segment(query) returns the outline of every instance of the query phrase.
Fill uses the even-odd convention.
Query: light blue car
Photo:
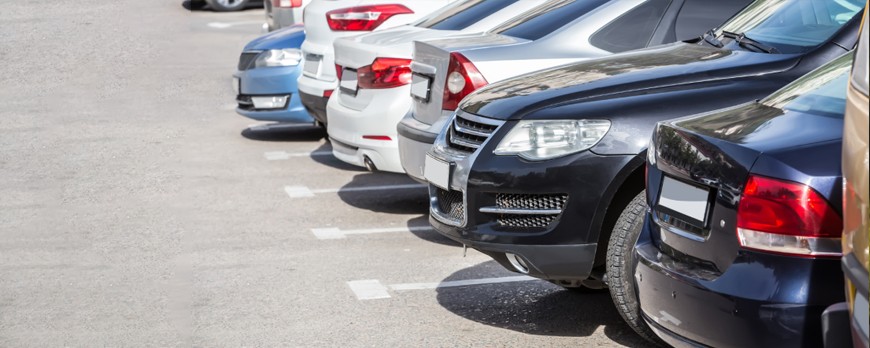
[[[241,54],[237,71],[233,75],[233,85],[238,105],[235,111],[240,115],[259,121],[271,121],[285,123],[313,123],[314,121],[301,103],[297,89],[297,80],[302,71],[300,63],[302,59],[300,47],[305,38],[304,27],[300,25],[294,25],[262,36],[248,43]]]

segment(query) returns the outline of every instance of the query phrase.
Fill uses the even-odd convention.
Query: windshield
[[[532,41],[537,40],[559,29],[565,25],[583,16],[609,0],[551,0],[545,4],[512,19],[491,30],[492,33],[505,35]]]
[[[781,53],[799,53],[808,51],[826,41],[863,9],[865,0],[758,0],[751,4],[721,27],[716,34],[720,36],[725,32],[743,34],[747,37],[775,48]]]
[[[846,98],[846,88],[854,52],[850,52],[805,75],[767,97],[760,102],[763,104],[775,108],[808,113],[824,116],[842,118],[845,110]]]
[[[495,1],[473,0],[466,0],[457,2],[442,9],[428,16],[414,26],[438,30],[462,30],[495,13],[509,6],[519,0],[503,0]]]

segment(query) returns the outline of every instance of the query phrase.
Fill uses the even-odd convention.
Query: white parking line
[[[325,156],[332,155],[332,151],[325,150],[323,151],[314,151],[304,152],[290,153],[283,151],[275,151],[265,152],[264,155],[265,159],[270,161],[283,160],[287,160],[291,158],[300,157]]]
[[[325,193],[340,193],[349,192],[372,191],[393,190],[423,188],[427,186],[420,184],[402,184],[400,185],[388,185],[372,186],[350,187],[323,189],[310,189],[304,186],[285,186],[284,189],[287,194],[292,198],[297,198],[312,197],[316,194]]]
[[[410,227],[382,228],[346,230],[342,230],[338,228],[315,228],[310,230],[317,238],[322,240],[335,239],[344,239],[348,235],[370,234],[387,233],[412,232],[419,231],[430,231],[434,228],[430,226],[414,226]]]
[[[388,290],[399,292],[404,291],[434,289],[476,285],[495,284],[536,280],[539,279],[527,276],[511,276],[507,277],[501,277],[461,280],[426,283],[416,283],[396,284],[385,286],[377,280],[366,280],[352,281],[346,282],[359,300],[366,300],[390,298],[391,296]]]
[[[264,22],[259,20],[255,21],[248,21],[226,22],[210,22],[206,24],[208,27],[218,29],[225,29],[236,26],[240,25],[255,24],[261,24]]]

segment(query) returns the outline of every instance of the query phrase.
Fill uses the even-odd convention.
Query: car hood
[[[696,44],[680,42],[547,69],[499,82],[482,88],[465,99],[460,106],[463,111],[486,117],[501,119],[520,119],[531,112],[549,107],[588,101],[617,98],[623,96],[652,93],[660,89],[691,89],[693,84],[747,76],[756,76],[785,71],[795,66],[800,61],[800,55],[768,54],[717,48]]]
[[[299,48],[305,39],[304,27],[300,24],[298,24],[268,33],[253,40],[245,46],[245,50],[265,50],[274,49],[295,48]]]

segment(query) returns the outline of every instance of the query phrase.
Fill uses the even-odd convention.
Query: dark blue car
[[[761,100],[710,113],[659,123],[655,129],[648,156],[647,197],[649,208],[635,247],[634,277],[642,318],[658,337],[673,346],[758,347],[822,347],[820,315],[828,305],[844,300],[840,263],[842,226],[841,209],[841,149],[846,88],[852,56],[851,52],[823,66]]]
[[[303,70],[300,64],[302,57],[300,47],[305,38],[304,27],[300,24],[272,32],[255,39],[246,45],[240,57],[238,69],[233,76],[233,85],[238,105],[236,112],[246,117],[260,121],[270,121],[292,123],[314,123],[312,119],[301,103],[297,88],[297,80]]]

